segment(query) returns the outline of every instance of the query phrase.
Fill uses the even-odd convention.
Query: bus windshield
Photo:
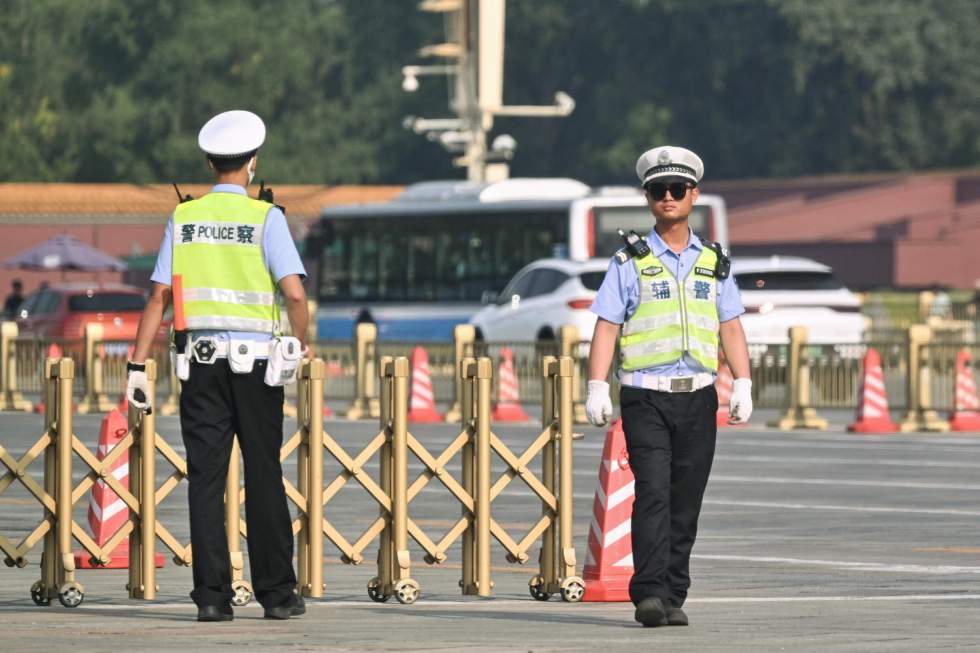
[[[568,235],[567,213],[557,211],[481,213],[398,216],[323,217],[319,239],[318,296],[320,303],[368,302],[480,302],[485,291],[500,291],[515,273],[529,261],[548,256],[563,255],[567,251]]]
[[[616,230],[621,229],[627,233],[632,230],[645,237],[653,227],[654,219],[646,205],[641,206],[597,206],[593,209],[595,222],[595,255],[601,257],[611,256],[624,245]],[[689,217],[689,224],[695,233],[706,238],[714,238],[709,226],[710,207],[706,205],[695,205]]]

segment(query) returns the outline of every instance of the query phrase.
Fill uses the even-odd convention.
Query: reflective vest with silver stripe
[[[199,199],[179,204],[173,216],[173,276],[181,276],[183,313],[187,329],[221,329],[267,333],[273,333],[278,325],[279,314],[275,283],[266,265],[263,249],[264,224],[271,204],[234,193],[214,192]]]
[[[675,362],[686,353],[708,370],[717,371],[719,318],[716,304],[717,282],[714,273],[717,255],[711,248],[704,246],[694,266],[679,283],[672,271],[651,252],[642,258],[633,260],[637,270],[640,292],[639,305],[623,326],[620,341],[621,368],[625,371],[632,371]]]

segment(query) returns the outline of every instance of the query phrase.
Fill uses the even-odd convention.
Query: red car
[[[86,324],[99,323],[104,326],[104,339],[131,341],[135,339],[137,328],[146,300],[145,291],[138,287],[115,283],[93,282],[54,283],[29,295],[18,310],[17,321],[21,333],[54,338],[80,338],[84,336]],[[165,337],[169,328],[169,323],[161,325],[161,335]]]

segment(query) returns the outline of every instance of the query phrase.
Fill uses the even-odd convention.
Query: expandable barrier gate
[[[349,453],[323,429],[323,360],[304,361],[298,380],[298,430],[283,442],[281,460],[297,453],[297,484],[283,478],[287,495],[300,511],[291,528],[298,539],[298,590],[306,597],[323,597],[324,538],[333,544],[347,564],[361,564],[371,543],[378,541],[376,574],[366,585],[372,600],[383,603],[393,596],[401,603],[414,603],[422,589],[411,575],[410,538],[424,550],[427,564],[445,562],[447,549],[460,540],[463,558],[461,586],[463,594],[489,596],[493,587],[490,562],[493,539],[505,549],[509,562],[526,563],[536,542],[541,539],[537,572],[529,581],[530,595],[542,601],[557,593],[566,601],[580,601],[585,584],[577,574],[572,532],[573,360],[548,356],[542,359],[542,429],[523,452],[514,452],[490,428],[492,368],[491,359],[466,357],[459,362],[461,429],[442,451],[430,452],[407,428],[409,366],[406,357],[379,359],[379,431],[357,452]],[[42,521],[17,545],[0,534],[0,546],[8,566],[27,566],[27,553],[43,540],[40,579],[31,586],[31,596],[37,605],[49,605],[53,597],[69,608],[81,604],[85,590],[76,578],[72,540],[78,541],[96,562],[108,563],[113,548],[129,537],[129,598],[152,599],[157,595],[155,551],[158,540],[173,553],[176,564],[192,564],[190,545],[180,542],[156,516],[156,507],[171,494],[187,473],[186,462],[156,432],[155,415],[129,409],[129,432],[101,461],[74,435],[72,420],[74,362],[68,358],[46,360],[44,378],[45,430],[35,444],[17,461],[0,446],[0,461],[8,470],[0,479],[0,494],[18,480],[43,507]],[[101,479],[129,508],[128,520],[100,547],[73,518],[74,506]],[[241,539],[248,533],[239,516],[244,497],[236,448],[231,460],[226,491],[226,524],[233,574],[234,604],[249,602],[253,590],[243,578]],[[324,516],[324,508],[352,478],[378,504],[378,517],[355,540],[349,540]],[[526,533],[515,539],[492,515],[493,500],[518,477],[541,503],[541,516]],[[411,518],[410,504],[434,478],[449,491],[461,515],[447,532],[433,537]],[[129,455],[130,490],[125,488],[110,472],[122,455]],[[153,360],[146,361],[150,403],[154,406],[158,367]],[[44,478],[41,484],[26,472],[29,464],[44,455]],[[324,479],[324,455],[334,458],[342,470],[333,479]],[[157,453],[172,467],[158,486]],[[423,465],[422,474],[410,479],[407,466],[411,456]],[[81,481],[71,484],[75,459],[87,470]],[[365,472],[365,465],[376,458],[381,468],[377,480]],[[445,467],[457,457],[461,462],[461,477],[455,478]],[[502,461],[506,470],[494,479],[491,462]],[[534,475],[529,465],[540,456],[541,472]]]

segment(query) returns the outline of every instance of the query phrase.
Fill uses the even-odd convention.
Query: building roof
[[[156,222],[173,211],[177,199],[173,186],[164,184],[142,185],[125,184],[7,183],[0,185],[0,223],[61,223],[68,219],[90,223],[109,222],[123,222],[127,223]],[[401,193],[402,186],[374,186],[272,185],[276,203],[286,206],[289,222],[316,220],[324,206],[388,200]],[[181,193],[199,197],[211,188],[210,184],[179,184]],[[250,194],[255,195],[258,191],[250,187]]]

